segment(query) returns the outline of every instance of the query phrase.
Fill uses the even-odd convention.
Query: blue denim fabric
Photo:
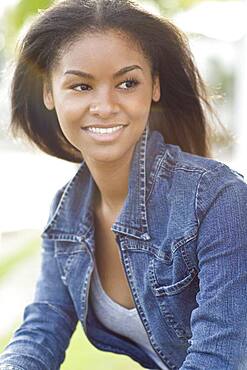
[[[111,229],[115,234],[124,267],[137,309],[154,349],[170,370],[247,370],[247,186],[241,176],[220,162],[182,152],[179,147],[165,144],[161,135],[156,131],[145,130],[135,149],[130,172],[128,195],[121,211]],[[92,202],[95,186],[86,164],[82,163],[76,175],[54,198],[48,222],[43,233],[43,262],[34,300],[26,309],[23,323],[0,358],[0,369],[25,370],[56,370],[64,360],[64,354],[78,320],[81,322],[88,338],[98,349],[128,355],[146,368],[158,369],[157,365],[133,342],[112,332],[101,325],[94,313],[88,297],[90,279],[94,266],[94,229],[92,209]]]

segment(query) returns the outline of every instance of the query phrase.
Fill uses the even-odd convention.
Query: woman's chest
[[[102,286],[107,295],[114,301],[127,308],[132,308],[135,306],[126,276],[123,264],[122,263],[118,244],[115,239],[114,233],[110,230],[111,223],[108,219],[103,222],[95,219],[95,257],[98,271]]]

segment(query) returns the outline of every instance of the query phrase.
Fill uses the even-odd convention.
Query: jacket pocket
[[[149,279],[152,291],[156,298],[157,304],[164,319],[170,329],[170,333],[175,342],[178,340],[185,344],[191,336],[190,320],[192,311],[196,306],[196,299],[195,299],[198,288],[197,269],[193,267],[190,259],[185,250],[186,247],[183,246],[177,249],[173,254],[169,252],[165,251],[165,258],[152,258],[149,264]]]
[[[149,266],[149,277],[153,292],[156,296],[160,296],[167,295],[167,296],[179,294],[181,292],[187,287],[189,286],[197,274],[197,270],[191,266],[190,270],[185,263],[181,254],[178,250],[172,257],[164,259],[163,261],[159,259],[152,259]]]

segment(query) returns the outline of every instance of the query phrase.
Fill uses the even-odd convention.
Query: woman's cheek
[[[59,120],[64,122],[64,121],[68,123],[75,124],[77,121],[77,125],[81,116],[84,112],[82,105],[83,104],[72,102],[74,101],[65,100],[67,101],[62,101],[56,109]]]
[[[151,105],[149,100],[140,100],[138,103],[132,102],[131,111],[132,112],[131,115],[133,120],[140,121],[146,120],[149,114],[150,109],[150,105]],[[138,104],[138,111],[136,108]]]

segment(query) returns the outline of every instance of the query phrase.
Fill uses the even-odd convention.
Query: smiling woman
[[[37,17],[23,41],[12,84],[12,130],[23,133],[42,150],[54,156],[81,164],[73,179],[57,192],[52,203],[48,221],[42,234],[42,265],[33,302],[26,308],[23,323],[0,358],[0,369],[27,370],[59,370],[72,334],[79,319],[89,340],[99,349],[127,355],[145,368],[169,370],[213,369],[244,370],[247,366],[246,314],[247,296],[247,244],[247,186],[240,175],[225,165],[210,158],[209,125],[206,108],[210,109],[203,82],[195,65],[185,36],[167,20],[150,14],[134,2],[127,0],[66,0],[58,3]]]
[[[84,159],[90,167],[92,163],[110,162],[121,173],[123,166],[129,165],[134,148],[142,133],[147,122],[152,100],[157,102],[160,97],[160,90],[158,77],[153,78],[150,63],[145,56],[137,42],[123,33],[110,30],[99,33],[95,32],[89,35],[83,35],[75,41],[61,57],[58,64],[52,69],[51,78],[45,83],[44,94],[44,101],[47,108],[52,110],[55,108],[63,134],[73,146],[81,152]]]

